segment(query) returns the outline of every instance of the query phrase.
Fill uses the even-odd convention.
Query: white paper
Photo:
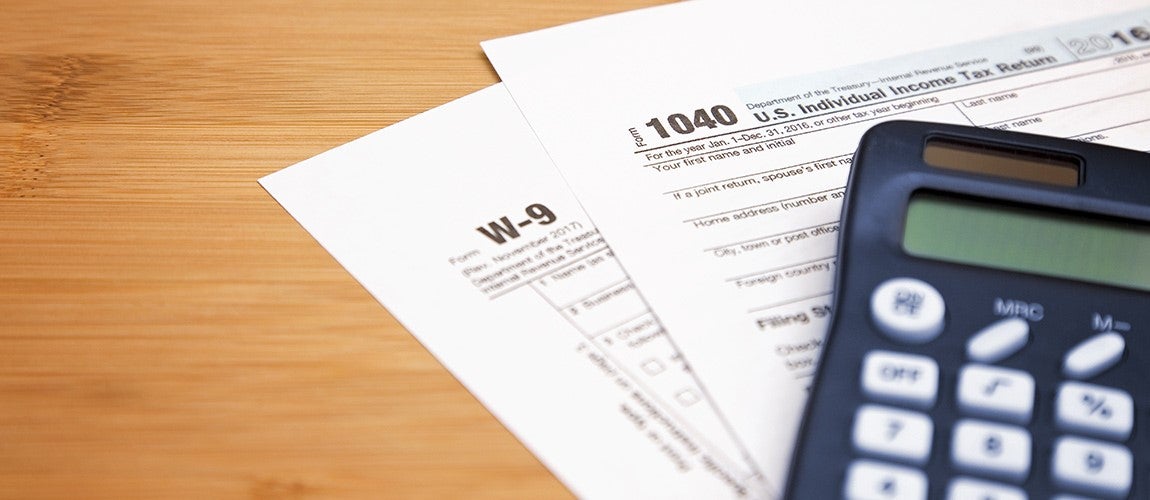
[[[1078,2],[742,2],[686,2],[483,43],[484,49],[553,159],[702,380],[770,480],[780,483],[787,470],[793,435],[829,313],[840,203],[852,153],[862,131],[879,120],[897,118],[958,122],[1064,135],[1104,134],[1111,143],[1128,144],[1121,137],[1145,137],[1142,67],[1115,78],[1099,76],[1041,86],[1044,80],[1068,77],[1112,64],[1102,59],[1073,66],[1068,40],[1111,46],[1103,52],[1146,45],[1134,27],[1146,27],[1145,15],[1126,16],[1113,23],[1052,32],[1028,42],[994,43],[860,66],[850,65],[1131,9],[1136,2],[1092,4],[1088,13]],[[866,100],[869,91],[894,86],[907,89]],[[941,77],[956,79],[937,88],[930,82]],[[1096,105],[1073,108],[1088,99],[1100,99]],[[800,78],[795,75],[837,70]]]
[[[577,495],[590,498],[770,498],[777,490],[762,479],[667,336],[559,176],[504,88],[498,85],[384,129],[261,179],[262,185],[371,293],[385,305],[437,358]]]

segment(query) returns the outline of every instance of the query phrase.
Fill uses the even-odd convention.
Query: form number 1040
[[[686,113],[677,113],[669,115],[666,119],[667,125],[675,132],[679,134],[689,134],[700,128],[708,128],[713,129],[721,125],[726,126],[735,125],[738,121],[738,117],[730,107],[721,104],[712,106],[709,110],[702,108],[695,110],[692,117],[688,117]],[[669,138],[670,134],[661,119],[654,117],[644,125],[654,128],[661,138]]]

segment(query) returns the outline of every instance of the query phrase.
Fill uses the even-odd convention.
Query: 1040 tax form
[[[1145,150],[1150,129],[1150,15],[1132,2],[1106,3],[1085,14],[1078,2],[967,2],[944,4],[913,2],[768,4],[718,1],[677,4],[486,42],[483,47],[554,161],[692,365],[770,481],[785,478],[795,428],[830,313],[839,211],[853,150],[864,130],[883,119],[908,119],[961,123],[1070,137]]]

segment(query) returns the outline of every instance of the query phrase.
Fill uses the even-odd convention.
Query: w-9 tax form
[[[548,159],[503,86],[494,86],[374,133],[263,178],[260,183],[379,301],[384,305],[577,496],[591,498],[771,498],[778,490],[758,473],[684,360]]]

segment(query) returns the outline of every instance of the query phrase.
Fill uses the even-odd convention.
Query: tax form
[[[1094,5],[1088,14],[1075,2],[925,2],[768,4],[717,1],[678,4],[485,42],[484,49],[553,159],[698,374],[769,480],[780,482],[786,473],[794,431],[831,311],[839,211],[852,153],[862,132],[878,121],[897,118],[964,123],[1071,137],[1145,149],[1149,117],[1146,52],[1150,46],[1146,11],[1118,15],[1137,6],[1134,1]],[[967,45],[952,45],[1039,28],[1043,31]],[[1081,21],[1087,15],[1104,15],[1099,21]]]
[[[560,177],[503,86],[495,86],[364,137],[263,178],[260,183],[379,301],[384,305],[577,496],[591,498],[770,498],[778,491],[758,473],[682,357]]]

